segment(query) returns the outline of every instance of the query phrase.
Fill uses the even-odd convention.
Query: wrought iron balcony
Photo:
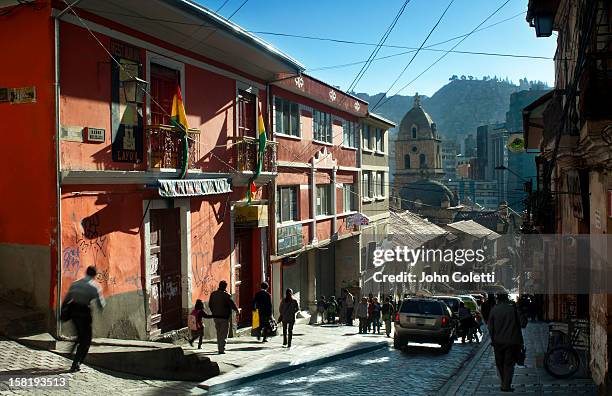
[[[254,172],[257,166],[258,156],[259,142],[257,139],[250,137],[236,137],[233,146],[233,156],[232,160],[236,165],[236,169],[241,172]],[[267,141],[263,157],[262,172],[277,173],[277,143],[272,141]]]
[[[181,131],[178,127],[166,125],[149,125],[145,127],[147,133],[148,150],[150,154],[149,169],[163,169],[163,168],[176,169],[180,168],[183,161],[183,157],[184,153],[183,148],[184,143]],[[200,158],[199,151],[200,131],[197,129],[189,129],[186,138],[188,142],[188,168],[195,169]]]

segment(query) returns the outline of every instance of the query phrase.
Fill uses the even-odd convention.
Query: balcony
[[[606,119],[610,118],[609,100],[612,90],[612,70],[609,65],[612,54],[608,53],[598,53],[590,56],[586,63],[586,67],[581,76],[580,81],[580,96],[579,107],[582,117],[589,120]]]
[[[183,139],[181,131],[178,127],[166,125],[149,125],[145,127],[147,133],[148,151],[150,154],[149,169],[176,169],[180,168],[183,161]],[[196,169],[197,163],[200,157],[199,153],[200,131],[197,129],[189,129],[187,133],[188,145],[188,169]]]
[[[251,175],[255,173],[257,167],[259,143],[257,139],[250,137],[243,136],[229,138],[233,143],[230,150],[231,165],[243,176],[234,177],[234,183],[238,185],[246,185]],[[265,149],[261,173],[256,182],[257,185],[264,184],[270,181],[277,172],[277,142],[267,140]]]

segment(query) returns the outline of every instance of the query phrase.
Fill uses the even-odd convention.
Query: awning
[[[232,192],[230,179],[226,178],[216,178],[214,179],[205,179],[169,180],[158,180],[159,184],[158,190],[161,197],[166,197],[200,196],[227,193]]]

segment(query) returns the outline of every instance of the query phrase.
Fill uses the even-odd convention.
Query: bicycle
[[[567,333],[561,330],[553,329],[556,324],[551,324],[549,330],[549,345],[546,353],[544,357],[544,369],[552,376],[559,379],[569,378],[578,372],[581,366],[581,359],[579,354],[575,347],[583,344],[580,342],[583,329],[569,321]]]

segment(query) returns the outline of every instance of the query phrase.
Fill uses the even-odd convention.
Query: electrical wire
[[[400,88],[393,96],[389,97],[378,106],[384,105],[389,99],[397,94],[402,91],[413,83],[424,74],[443,59],[450,53],[450,51],[454,50],[462,43],[474,33],[479,28],[495,15],[505,6],[511,1],[509,0],[505,0],[495,11],[488,16],[481,22],[471,31],[458,42],[449,50],[445,51],[445,53],[436,60],[422,72],[409,82]]]
[[[406,7],[410,0],[405,0],[402,6],[398,12],[390,25],[379,41],[377,45],[370,55],[368,59],[361,69],[357,74],[350,85],[346,92],[348,92],[355,88],[363,76],[364,76],[372,61],[374,59],[393,30],[404,11]]]
[[[388,93],[395,85],[403,75],[407,69],[412,63],[428,40],[440,23],[455,0],[451,0],[435,24],[431,29],[419,47],[414,53],[410,60],[402,70],[397,77],[373,107],[375,109],[380,102]]]

